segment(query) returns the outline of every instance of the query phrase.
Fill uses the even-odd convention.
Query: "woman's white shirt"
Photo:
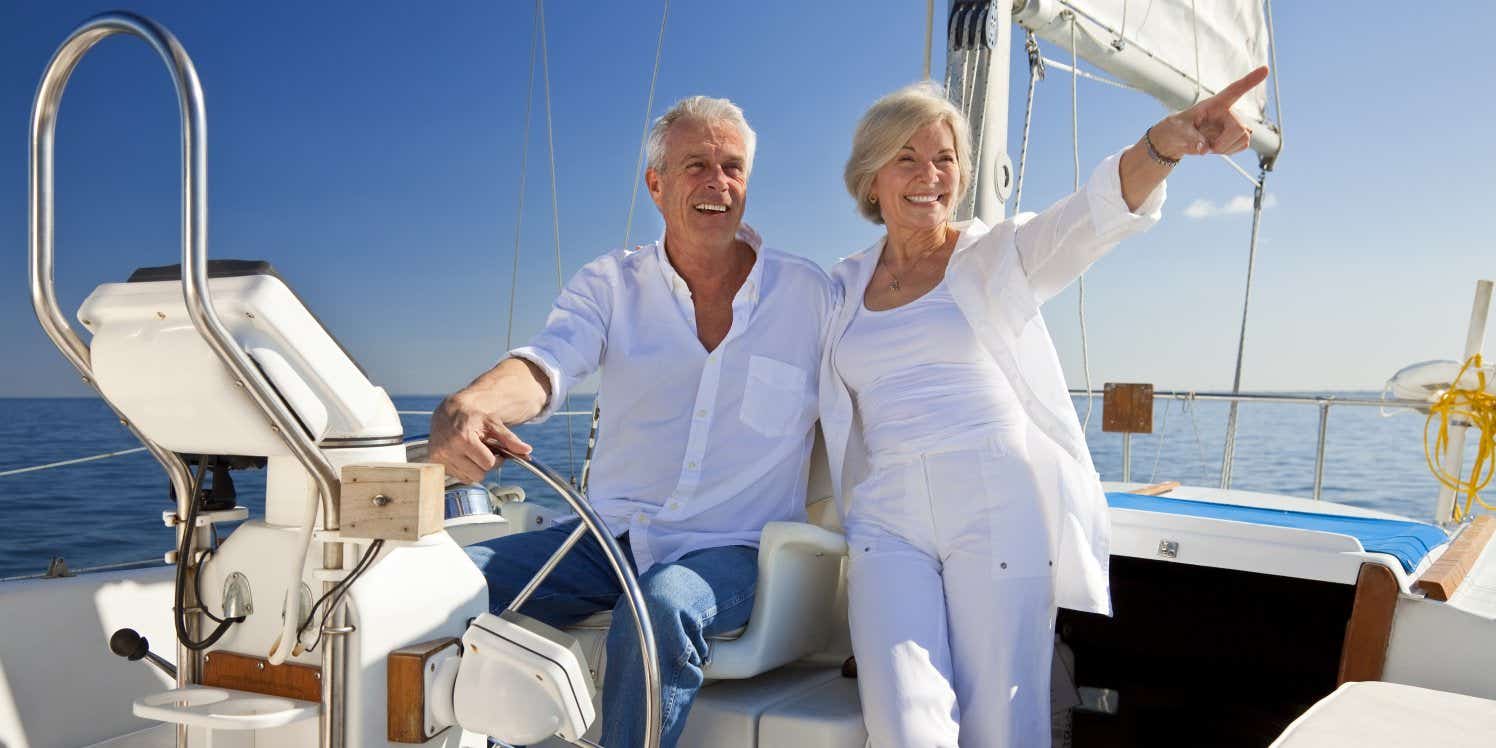
[[[863,417],[863,439],[873,455],[910,454],[944,449],[978,435],[986,439],[1022,439],[1024,419],[1022,407],[983,348],[943,281],[920,297],[890,310],[872,311],[861,302],[839,347],[836,362]]]
[[[1028,452],[1041,488],[1055,571],[1055,599],[1061,607],[1109,614],[1108,574],[1110,526],[1104,494],[1087,449],[1056,351],[1038,307],[1061,291],[1117,242],[1158,222],[1166,188],[1161,184],[1133,213],[1121,196],[1118,153],[1102,161],[1083,188],[1038,214],[1022,214],[989,228],[977,220],[956,226],[960,234],[947,269],[946,280],[953,298],[998,372],[991,386],[1007,385],[1021,404]],[[841,301],[832,316],[820,374],[820,409],[834,491],[843,516],[847,513],[847,490],[867,475],[868,455],[860,419],[837,354],[885,245],[881,238],[873,247],[843,260],[831,270]]]

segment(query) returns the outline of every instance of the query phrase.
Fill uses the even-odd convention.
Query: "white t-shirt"
[[[1021,405],[957,306],[944,279],[935,288],[912,302],[889,310],[871,311],[858,298],[846,301],[860,306],[835,353],[837,370],[841,372],[855,400],[863,426],[863,435],[871,456],[932,451],[967,445],[967,436],[1021,439],[1024,421]]]

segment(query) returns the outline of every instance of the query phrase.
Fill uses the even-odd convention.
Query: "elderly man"
[[[654,628],[663,692],[663,745],[675,745],[702,679],[709,637],[744,626],[753,607],[759,534],[766,522],[803,518],[822,330],[832,304],[829,280],[818,265],[763,247],[759,236],[742,221],[756,135],[731,101],[697,96],[680,101],[654,124],[648,143],[647,187],[665,222],[664,238],[651,244],[607,254],[585,265],[562,290],[542,332],[472,384],[447,398],[432,419],[431,457],[458,478],[475,482],[496,463],[493,447],[524,455],[531,450],[507,426],[543,420],[563,404],[571,387],[601,369],[599,447],[590,475],[590,501],[633,559]],[[644,733],[641,661],[625,602],[597,543],[588,538],[571,551],[524,606],[524,612],[555,626],[569,626],[598,611],[614,609],[603,695],[603,745],[638,746]],[[489,581],[491,609],[501,611],[575,526],[505,536],[468,549]]]

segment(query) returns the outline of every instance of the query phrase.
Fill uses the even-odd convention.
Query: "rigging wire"
[[[1031,128],[1034,99],[1037,83],[1045,77],[1045,60],[1041,55],[1036,36],[1032,30],[1026,30],[1025,47],[1029,63],[1029,73],[1019,159],[1015,183],[1014,200],[1014,215],[1021,213],[1021,201]]]
[[[1274,123],[1279,140],[1277,149],[1267,163],[1267,168],[1271,169],[1272,164],[1281,153],[1283,148],[1283,118],[1276,51],[1275,31],[1273,21],[1271,0],[1264,0],[1264,9],[1268,35],[1268,43],[1269,57],[1271,66],[1270,70],[1273,87],[1274,113]]]
[[[549,73],[547,39],[544,10],[544,0],[536,0],[536,7],[545,107],[546,130],[548,146],[555,264],[558,293],[564,290],[559,223],[559,205],[556,175],[555,154]],[[571,485],[577,486],[577,478],[572,419],[566,418],[567,430],[568,464]]]
[[[631,247],[631,228],[647,145],[654,97],[658,75],[661,63],[664,37],[670,6],[670,0],[665,0],[658,34],[656,51],[649,85],[639,148],[633,178],[625,227],[623,248]]]
[[[1156,453],[1149,480],[1150,485],[1156,483],[1157,471],[1159,466],[1167,432],[1167,417],[1174,398],[1169,398],[1165,400],[1165,408],[1161,417],[1161,424],[1158,433]]]
[[[1257,187],[1254,191],[1253,208],[1247,269],[1243,300],[1243,305],[1232,391],[1233,395],[1240,392],[1244,358],[1245,339],[1249,318],[1248,314],[1261,214],[1263,209],[1267,168],[1265,163],[1259,175]],[[1225,447],[1223,453],[1220,487],[1227,490],[1230,486],[1240,402],[1232,400],[1228,414]]]
[[[1223,159],[1227,165],[1245,178],[1255,188],[1260,186],[1258,180],[1252,176],[1247,170],[1236,162],[1230,155],[1224,154],[1217,154],[1219,158]]]
[[[521,158],[515,228],[513,267],[511,277],[510,298],[505,350],[513,349],[513,332],[515,313],[515,305],[520,264],[520,249],[528,155],[528,145],[532,114],[535,62],[539,24],[538,14],[532,25],[532,32],[527,91],[521,151]]]
[[[1205,454],[1203,442],[1199,429],[1197,417],[1198,403],[1194,390],[1190,390],[1187,394],[1182,406],[1181,410],[1190,413],[1190,420],[1198,455],[1198,461],[1201,466],[1208,467],[1207,459]]]
[[[1070,44],[1072,59],[1071,70],[1073,177],[1073,192],[1079,192],[1081,186],[1080,177],[1078,94],[1078,59],[1076,49],[1077,18],[1072,11],[1069,15],[1070,25]],[[1082,434],[1087,432],[1094,408],[1094,393],[1089,358],[1085,296],[1086,298],[1085,272],[1078,278],[1078,306],[1082,361],[1085,387],[1087,395],[1085,416],[1082,422]]]
[[[102,453],[84,457],[65,460],[50,463],[0,471],[0,477],[4,477],[94,461],[146,451],[146,447],[139,447],[130,449]]]
[[[664,0],[655,56],[651,74],[639,147],[624,234],[624,248],[631,246],[631,226],[648,142],[654,98],[662,57],[662,53],[671,0]],[[595,395],[588,434],[579,479],[574,482],[579,491],[585,494],[589,480],[592,460],[595,452],[598,426],[600,419],[600,403]],[[570,431],[567,438],[570,443]]]
[[[1049,58],[1042,58],[1045,65],[1054,67],[1062,72],[1070,73],[1094,81],[1125,90],[1136,91],[1142,91],[1137,87],[1119,80],[1077,69],[1063,62]]]

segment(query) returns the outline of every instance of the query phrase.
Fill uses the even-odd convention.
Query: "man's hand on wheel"
[[[432,415],[429,459],[444,466],[448,475],[469,483],[479,483],[487,472],[495,468],[502,459],[497,456],[500,451],[521,456],[528,456],[533,449],[512,432],[480,399],[464,391],[445,398]]]

